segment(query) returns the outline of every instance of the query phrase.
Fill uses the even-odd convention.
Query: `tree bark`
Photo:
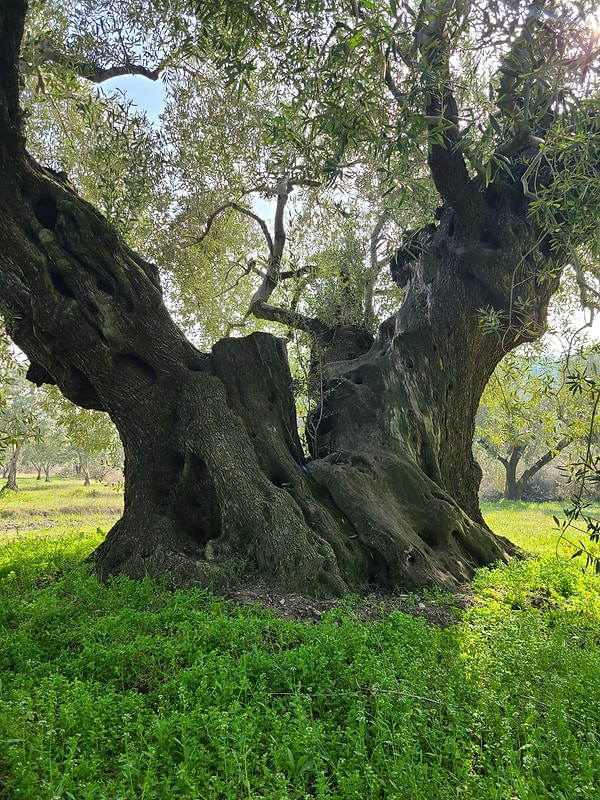
[[[74,403],[108,412],[120,432],[125,454],[125,511],[91,559],[99,575],[156,576],[177,585],[216,585],[242,570],[280,588],[330,596],[368,588],[407,589],[427,583],[451,588],[471,578],[476,567],[509,558],[515,549],[484,526],[477,499],[480,471],[471,451],[476,407],[490,374],[508,348],[542,331],[548,302],[558,280],[538,281],[538,265],[545,257],[536,233],[527,222],[525,200],[518,180],[485,189],[459,170],[439,185],[457,207],[446,204],[417,261],[398,255],[392,265],[395,278],[407,291],[400,311],[383,324],[375,340],[341,328],[321,334],[327,345],[309,460],[299,441],[284,342],[265,333],[218,342],[209,353],[201,353],[186,340],[165,309],[156,268],[130,251],[104,219],[55,174],[34,163],[26,153],[20,126],[16,64],[23,5],[14,0],[0,19],[0,132],[0,304],[13,339],[31,359],[29,378],[36,383],[55,383]],[[481,309],[493,309],[501,322],[491,334],[481,326]],[[517,309],[513,300],[515,285],[532,303]]]
[[[522,493],[525,486],[517,478],[517,468],[525,448],[524,444],[512,448],[509,458],[497,457],[502,464],[505,470],[505,476],[504,499],[512,501],[517,501],[522,499]]]
[[[509,458],[499,458],[505,469],[505,485],[504,498],[507,500],[521,500],[525,490],[530,481],[542,468],[548,464],[572,442],[567,438],[562,438],[552,450],[549,450],[537,459],[529,468],[525,469],[517,480],[517,466],[526,447],[520,446],[514,447]]]
[[[20,443],[11,445],[11,457],[8,464],[6,478],[6,482],[1,491],[8,490],[18,491],[17,478],[17,472],[19,459],[22,447]]]

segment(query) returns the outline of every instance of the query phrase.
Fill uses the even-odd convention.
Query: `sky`
[[[152,81],[142,76],[122,76],[102,83],[102,88],[107,94],[119,90],[125,93],[128,98],[133,101],[140,110],[145,110],[150,120],[156,123],[164,106],[165,96],[165,85],[160,81]]]

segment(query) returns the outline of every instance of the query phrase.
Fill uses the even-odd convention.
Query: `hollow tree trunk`
[[[513,548],[484,527],[476,498],[480,472],[471,452],[475,413],[483,387],[502,355],[535,326],[539,333],[555,283],[537,281],[535,234],[526,223],[526,207],[518,182],[485,192],[471,185],[452,209],[448,204],[418,261],[395,259],[394,275],[408,290],[400,311],[383,325],[373,345],[365,338],[356,358],[326,359],[311,460],[306,462],[297,434],[290,376],[283,341],[264,333],[218,342],[209,355],[198,352],[183,336],[164,307],[156,269],[129,250],[95,209],[82,201],[62,178],[34,163],[26,154],[19,126],[16,64],[21,5],[15,0],[1,19],[0,80],[4,93],[0,98],[0,306],[7,316],[9,333],[32,361],[28,376],[35,383],[55,383],[74,403],[108,412],[120,432],[125,454],[125,511],[92,558],[98,573],[167,578],[174,585],[204,585],[224,580],[233,562],[241,562],[258,577],[279,587],[320,594],[340,594],[368,587],[407,588],[428,583],[452,587],[470,578],[477,566],[508,558]],[[479,309],[494,308],[502,322],[494,334],[481,328]],[[524,312],[510,307],[515,281],[533,302]]]

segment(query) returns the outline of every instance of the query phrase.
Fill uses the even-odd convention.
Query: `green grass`
[[[53,476],[51,482],[37,481],[32,475],[18,477],[19,491],[5,491],[0,494],[0,545],[17,540],[27,540],[50,537],[57,538],[94,531],[98,528],[106,531],[114,524],[122,511],[123,494],[97,481],[88,487],[83,486],[83,481]]]
[[[59,538],[23,538],[0,546],[0,799],[5,800],[110,800],[238,800],[318,798],[322,800],[570,800],[600,797],[600,583],[567,560],[556,560],[545,507],[523,509],[504,506],[485,508],[507,532],[515,527],[540,551],[547,536],[546,555],[493,570],[480,570],[474,585],[475,603],[452,627],[442,630],[393,610],[384,621],[360,623],[352,613],[352,600],[313,624],[283,621],[256,607],[239,607],[198,590],[172,592],[150,581],[135,583],[121,578],[103,585],[76,564],[97,542],[98,534],[68,533]]]
[[[481,503],[482,510],[485,520],[495,532],[504,536],[530,553],[538,555],[552,554],[569,559],[578,548],[580,539],[584,542],[585,546],[593,552],[600,554],[600,549],[592,545],[582,523],[578,523],[578,527],[569,528],[561,538],[553,517],[564,518],[563,510],[569,501],[550,503],[516,502],[501,501],[497,503]],[[600,506],[596,503],[587,510],[590,515],[600,519]]]

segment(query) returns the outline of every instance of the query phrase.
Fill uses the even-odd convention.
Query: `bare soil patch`
[[[351,616],[361,621],[377,621],[385,619],[391,612],[396,611],[422,618],[430,624],[440,627],[447,627],[457,622],[463,611],[472,605],[473,598],[467,587],[453,595],[445,594],[440,599],[418,594],[397,594],[371,593],[364,597],[356,597],[340,599],[318,599],[295,594],[279,592],[259,584],[254,584],[227,590],[222,593],[226,598],[241,604],[258,605],[285,620],[319,623],[322,615],[339,607]]]

